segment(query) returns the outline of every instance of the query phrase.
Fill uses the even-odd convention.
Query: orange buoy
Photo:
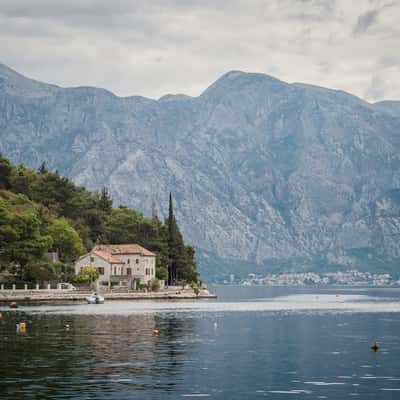
[[[17,324],[16,325],[16,329],[17,333],[26,333],[26,324],[25,322],[21,322]]]
[[[154,328],[152,332],[152,336],[158,336],[159,332],[158,329]]]
[[[379,348],[380,347],[377,341],[375,340],[372,345],[371,348],[375,353]]]

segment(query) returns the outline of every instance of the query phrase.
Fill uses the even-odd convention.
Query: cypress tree
[[[169,201],[169,212],[167,222],[166,220],[168,235],[168,285],[176,285],[179,280],[184,281],[195,281],[197,276],[195,271],[194,258],[194,253],[188,253],[184,243],[183,238],[175,218],[173,210],[173,204],[172,195],[170,192]]]
[[[113,202],[111,197],[108,192],[107,188],[104,186],[102,189],[99,200],[99,206],[101,210],[108,213],[111,212]]]
[[[172,195],[170,191],[169,198],[169,212],[167,222],[168,240],[167,238],[168,248],[168,285],[172,285],[176,284],[177,271],[176,270],[176,260],[177,256],[176,251],[176,245],[175,241],[176,233],[176,223],[175,218],[173,212],[173,204]]]

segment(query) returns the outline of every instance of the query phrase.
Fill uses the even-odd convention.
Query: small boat
[[[100,294],[95,293],[87,297],[86,298],[88,304],[103,304],[104,302],[104,297],[99,295]]]
[[[9,304],[9,308],[18,308],[18,306],[16,302],[12,302]]]

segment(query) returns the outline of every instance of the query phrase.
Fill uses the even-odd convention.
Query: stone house
[[[87,254],[80,257],[75,264],[75,273],[79,274],[84,267],[96,267],[100,274],[98,282],[100,284],[109,286],[114,285],[127,286],[132,287],[135,280],[140,282],[141,284],[145,284],[155,277],[156,259],[156,255],[138,244],[119,244],[115,245],[97,245]]]

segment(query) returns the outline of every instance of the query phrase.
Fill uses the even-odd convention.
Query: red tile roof
[[[143,247],[137,244],[117,244],[113,245],[96,245],[92,251],[100,251],[105,252],[113,256],[122,255],[126,255],[133,254],[145,256],[154,256],[156,255]]]
[[[113,255],[106,251],[95,249],[94,250],[93,248],[92,253],[98,256],[111,264],[124,264],[124,261],[121,260],[116,257],[113,256]]]

